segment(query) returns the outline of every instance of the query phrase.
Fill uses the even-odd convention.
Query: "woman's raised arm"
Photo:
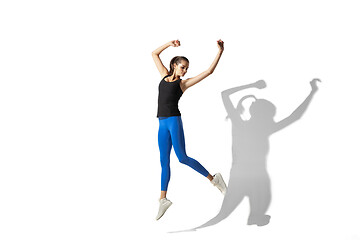
[[[182,81],[182,83],[181,87],[183,91],[183,92],[190,87],[198,83],[202,80],[207,77],[213,73],[219,61],[224,50],[224,43],[222,40],[218,40],[217,43],[219,50],[213,62],[209,68],[209,69],[196,76]]]
[[[178,40],[173,40],[161,46],[152,52],[152,56],[157,68],[161,75],[161,77],[168,75],[168,71],[166,67],[163,64],[159,56],[162,51],[171,46],[176,47],[180,46],[180,41]]]

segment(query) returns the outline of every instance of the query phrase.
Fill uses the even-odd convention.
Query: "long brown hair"
[[[170,68],[169,75],[172,75],[174,71],[174,66],[172,65],[176,64],[177,65],[181,63],[181,61],[187,61],[185,62],[189,63],[189,61],[186,57],[182,56],[177,56],[173,58],[172,59],[170,62]]]

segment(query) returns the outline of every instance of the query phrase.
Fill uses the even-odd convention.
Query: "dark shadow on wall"
[[[264,99],[258,99],[252,95],[243,96],[235,108],[230,99],[230,95],[237,92],[245,89],[254,88],[262,89],[266,87],[265,81],[261,80],[254,83],[229,89],[222,92],[222,99],[232,125],[232,158],[233,158],[227,192],[225,196],[219,213],[213,218],[207,222],[193,229],[186,231],[192,231],[217,224],[229,216],[243,200],[247,196],[250,203],[250,212],[247,224],[252,225],[263,226],[268,224],[270,220],[270,216],[266,214],[271,201],[271,183],[267,168],[267,157],[269,150],[269,137],[273,134],[285,128],[301,118],[308,107],[316,91],[318,90],[317,83],[320,79],[313,79],[310,83],[312,89],[309,95],[297,109],[288,117],[278,122],[273,121],[276,111],[276,106],[269,101]],[[243,101],[248,98],[253,98],[254,100],[249,109],[251,116],[250,120],[245,120],[240,116],[244,112]]]

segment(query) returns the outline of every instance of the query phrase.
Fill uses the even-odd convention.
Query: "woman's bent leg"
[[[194,159],[187,156],[185,149],[185,141],[182,122],[181,117],[173,117],[172,120],[170,128],[170,132],[171,136],[172,144],[174,147],[175,152],[180,162],[190,167],[201,174],[205,177],[209,177],[209,172],[197,161]]]

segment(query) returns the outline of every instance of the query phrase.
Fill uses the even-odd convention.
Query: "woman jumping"
[[[157,116],[159,120],[158,142],[160,153],[160,161],[162,170],[161,175],[161,193],[159,201],[159,211],[156,220],[160,219],[169,207],[171,206],[172,202],[166,198],[167,191],[170,178],[170,153],[173,145],[176,154],[180,162],[190,167],[205,177],[225,195],[227,187],[220,173],[212,175],[197,161],[187,156],[185,149],[185,144],[183,128],[180,112],[178,108],[178,102],[183,93],[190,87],[196,84],[213,73],[219,61],[224,49],[224,42],[218,39],[217,43],[219,50],[215,59],[208,70],[194,77],[183,80],[181,79],[187,72],[189,65],[189,60],[182,56],[177,56],[172,59],[170,63],[170,71],[164,66],[159,56],[162,51],[171,46],[176,47],[180,47],[180,41],[174,39],[152,52],[152,56],[162,78],[159,85],[158,108]]]

